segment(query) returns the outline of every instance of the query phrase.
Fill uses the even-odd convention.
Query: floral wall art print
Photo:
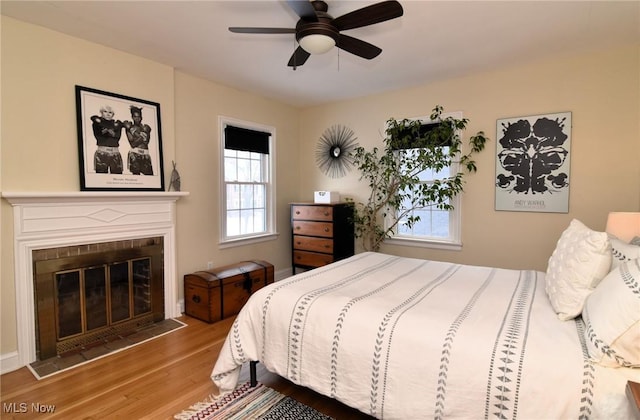
[[[511,211],[548,212],[567,213],[569,202],[570,171],[571,121],[571,112],[511,118],[497,120],[496,192],[496,210]]]

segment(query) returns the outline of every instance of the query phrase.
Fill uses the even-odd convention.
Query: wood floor
[[[189,317],[181,317],[187,327],[126,350],[38,381],[26,367],[0,376],[0,399],[2,404],[1,419],[55,418],[66,419],[172,419],[173,415],[217,391],[209,376],[223,342],[232,323],[232,318],[213,324],[208,324]],[[258,365],[258,381],[315,408],[320,411],[337,419],[372,419],[362,413],[305,388],[297,386],[286,380],[263,369]],[[248,368],[243,368],[241,381],[248,380]]]

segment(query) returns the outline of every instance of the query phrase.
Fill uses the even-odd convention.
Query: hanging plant
[[[319,168],[324,174],[333,178],[344,177],[353,165],[353,158],[352,153],[358,145],[353,130],[343,125],[333,125],[324,131],[317,144],[316,151],[316,163]]]
[[[356,237],[360,238],[364,249],[370,251],[378,251],[384,239],[393,236],[397,226],[401,219],[409,228],[420,220],[419,216],[411,216],[414,210],[433,206],[443,210],[452,210],[451,199],[463,191],[464,177],[467,173],[476,172],[476,166],[472,156],[482,151],[488,139],[482,131],[469,138],[470,153],[461,154],[462,140],[460,134],[467,126],[468,119],[442,118],[443,107],[436,105],[430,117],[431,121],[441,122],[435,128],[427,132],[421,132],[422,122],[406,119],[399,121],[391,118],[387,122],[385,146],[382,150],[375,147],[370,152],[361,147],[357,147],[354,153],[354,164],[361,175],[361,180],[366,180],[370,190],[367,202],[356,202],[354,220]],[[437,172],[455,162],[460,165],[460,171],[448,177],[429,183],[420,183],[420,174],[429,169]],[[418,145],[415,153],[397,153],[397,148],[402,148],[408,144]],[[441,145],[446,142],[449,146],[445,152]],[[385,218],[389,221],[385,225]]]

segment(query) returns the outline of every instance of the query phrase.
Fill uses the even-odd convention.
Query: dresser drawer
[[[333,253],[333,240],[331,239],[294,235],[293,240],[293,248],[299,250],[314,251],[316,252]]]
[[[333,223],[325,222],[299,221],[295,220],[292,222],[293,232],[294,235],[301,235],[320,236],[329,238],[333,237]]]
[[[310,220],[329,221],[333,221],[333,208],[329,206],[298,206],[294,205],[292,208],[292,218],[295,219]]]
[[[316,253],[304,251],[295,250],[293,253],[293,260],[296,265],[299,265],[311,267],[319,267],[330,263],[334,261],[333,255]]]

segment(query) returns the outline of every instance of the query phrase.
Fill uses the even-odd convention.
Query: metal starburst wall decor
[[[319,140],[316,149],[316,162],[320,170],[328,176],[334,178],[338,178],[346,175],[353,165],[353,160],[352,153],[358,145],[354,132],[348,127],[341,125],[333,125],[324,131]]]

